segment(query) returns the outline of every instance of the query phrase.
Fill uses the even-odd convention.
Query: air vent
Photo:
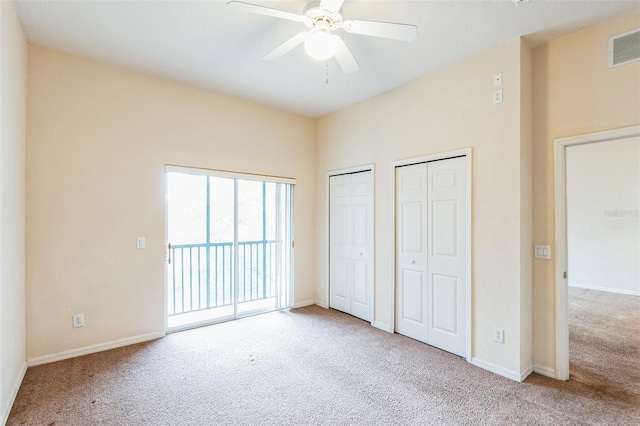
[[[609,68],[615,67],[640,60],[640,28],[635,30],[614,36],[609,39]]]

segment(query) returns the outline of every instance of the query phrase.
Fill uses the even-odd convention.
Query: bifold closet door
[[[428,342],[427,313],[427,265],[428,261],[427,250],[427,164],[414,165],[396,168],[396,319],[395,324],[396,332],[424,342]]]
[[[329,177],[330,179],[329,257],[329,306],[368,321],[372,321],[373,265],[373,204],[372,199],[373,175],[371,171]]]
[[[466,158],[462,157],[396,168],[396,331],[400,333],[461,356],[466,356],[466,319],[467,311],[466,300],[467,270],[466,259],[468,231],[467,224],[467,195]]]

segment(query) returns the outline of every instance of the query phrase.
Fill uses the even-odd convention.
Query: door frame
[[[612,141],[640,136],[640,125],[568,137],[554,139],[554,161],[555,239],[556,252],[555,271],[555,338],[556,356],[555,375],[556,379],[565,381],[569,379],[569,343],[568,320],[568,279],[564,277],[564,273],[568,271],[568,262],[566,186],[566,150],[569,146]]]
[[[324,269],[325,269],[324,293],[326,305],[318,304],[326,309],[330,309],[330,296],[329,292],[330,288],[330,208],[330,178],[333,176],[371,171],[372,175],[372,200],[373,218],[372,222],[373,230],[372,245],[373,247],[371,260],[373,263],[372,289],[371,300],[371,324],[375,324],[375,290],[376,286],[375,257],[376,252],[375,235],[375,176],[375,165],[374,163],[342,169],[333,170],[326,173],[325,184],[326,189],[325,194],[325,204],[326,208],[325,213],[325,236],[326,252]]]
[[[472,325],[472,262],[472,215],[472,197],[473,185],[472,172],[473,168],[472,147],[458,150],[439,153],[393,161],[390,170],[390,207],[390,224],[390,238],[392,250],[390,270],[391,293],[389,298],[391,311],[390,328],[391,333],[395,333],[396,295],[396,192],[396,168],[414,164],[430,162],[458,157],[465,157],[465,167],[467,175],[467,207],[466,211],[467,219],[467,230],[466,271],[467,276],[466,289],[467,331],[465,357],[468,363],[472,361],[472,336],[473,332]]]

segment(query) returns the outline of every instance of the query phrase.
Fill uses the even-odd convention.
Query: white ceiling
[[[33,1],[18,0],[16,7],[29,42],[162,76],[222,93],[254,101],[309,117],[318,117],[386,91],[413,79],[519,36],[524,36],[536,45],[592,24],[640,8],[640,1],[552,1],[536,0],[516,6],[511,0],[491,1],[382,1],[346,0],[343,6],[344,18],[416,24],[420,30],[417,40],[410,43],[339,32],[361,67],[357,73],[344,74],[333,58],[329,63],[329,84],[325,84],[325,63],[313,61],[305,53],[302,45],[275,62],[262,61],[262,56],[305,28],[303,24],[234,10],[221,1]],[[280,1],[242,0],[301,14],[307,1]]]

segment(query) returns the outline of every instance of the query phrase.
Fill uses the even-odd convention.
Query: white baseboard
[[[393,333],[393,331],[390,325],[388,324],[377,321],[373,321],[372,324],[372,326],[381,330],[391,333]]]
[[[322,301],[317,300],[316,299],[315,304],[323,308],[327,309],[329,308],[327,303]]]
[[[7,421],[12,408],[25,375],[27,370],[27,362],[25,361],[22,366],[15,381],[8,399],[5,404],[5,401],[1,401],[2,405],[2,411],[0,414],[0,425],[5,425]]]
[[[308,301],[303,301],[294,303],[292,307],[294,309],[300,308],[313,305],[317,303],[316,302],[315,300],[306,300]]]
[[[116,348],[152,340],[164,337],[167,333],[163,332],[151,333],[118,340],[69,350],[47,355],[31,358],[27,360],[28,366],[34,366],[58,361],[85,355],[99,352]]]
[[[556,377],[555,369],[545,366],[533,363],[533,372],[549,377],[553,378],[557,378]]]
[[[533,370],[533,365],[529,365],[527,368],[520,373],[520,378],[519,382],[523,382],[528,376],[532,374]]]
[[[627,295],[640,296],[640,291],[627,290],[596,286],[584,284],[573,282],[568,282],[568,286],[571,287],[581,288],[584,289],[602,291],[612,293]]]
[[[481,359],[477,358],[472,358],[471,363],[474,365],[496,374],[500,375],[509,379],[519,382],[521,382],[531,373],[532,369],[531,367],[522,372],[513,371]]]

